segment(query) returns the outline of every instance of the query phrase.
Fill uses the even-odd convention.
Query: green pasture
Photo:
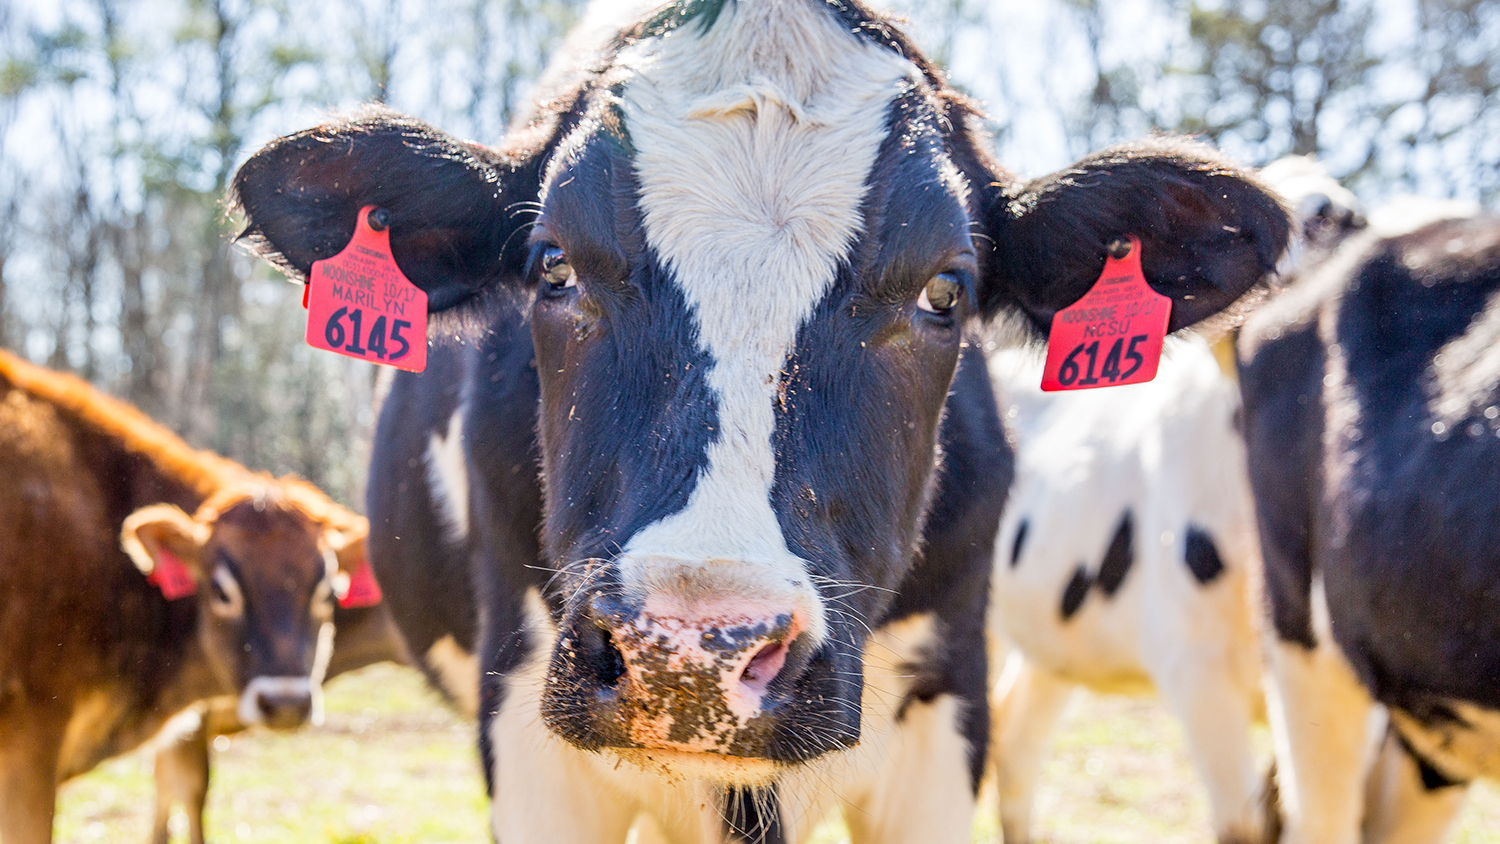
[[[254,732],[220,740],[228,745],[215,755],[207,828],[210,844],[441,844],[445,842],[488,842],[485,800],[470,725],[450,713],[412,671],[384,664],[336,679],[328,687],[326,725],[288,735]],[[1186,756],[1180,730],[1156,702],[1080,695],[1064,722],[1037,799],[1037,840],[1054,844],[1205,844],[1212,842],[1205,801]],[[150,827],[152,791],[149,760],[137,755],[113,760],[62,788],[56,830],[59,844],[145,844]],[[1476,789],[1463,817],[1456,844],[1500,844],[1500,792],[1484,784]],[[975,828],[975,843],[998,838],[993,809],[984,812]],[[828,823],[815,844],[834,844],[844,839],[836,822]]]

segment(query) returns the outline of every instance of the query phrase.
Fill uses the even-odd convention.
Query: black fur
[[[365,503],[372,527],[369,538],[371,562],[385,595],[385,601],[419,665],[431,671],[420,658],[440,639],[450,634],[461,648],[471,652],[476,648],[478,618],[468,566],[469,547],[452,545],[441,513],[434,508],[427,470],[427,447],[431,435],[446,436],[450,418],[460,405],[465,350],[455,346],[434,346],[429,355],[429,370],[449,377],[426,377],[404,372],[395,373],[377,422],[370,467],[371,478],[391,478],[391,482],[370,483]]]
[[[1093,581],[1085,565],[1080,564],[1075,570],[1073,575],[1065,587],[1061,600],[1060,611],[1061,620],[1065,622],[1069,620],[1078,612],[1092,587]]]
[[[1013,568],[1018,564],[1021,553],[1024,547],[1025,540],[1029,529],[1029,521],[1023,518],[1018,527],[1012,545],[1009,561],[1009,565]]]
[[[1500,411],[1500,366],[1489,352],[1500,339],[1500,307],[1492,303],[1500,284],[1500,222],[1491,217],[1437,223],[1392,240],[1372,235],[1353,238],[1325,261],[1302,273],[1285,295],[1248,325],[1241,349],[1247,440],[1275,627],[1283,641],[1312,645],[1309,590],[1314,573],[1323,575],[1335,640],[1375,698],[1433,728],[1468,729],[1453,719],[1452,701],[1500,709],[1500,619],[1492,610],[1493,595],[1500,591],[1500,498],[1489,481],[1500,474]]]
[[[1131,511],[1127,508],[1124,512],[1103,557],[1095,579],[1098,587],[1106,597],[1113,596],[1123,583],[1134,562],[1133,533],[1133,520]]]
[[[1225,567],[1212,538],[1207,532],[1194,525],[1189,525],[1186,534],[1184,559],[1187,566],[1199,584],[1206,585],[1211,583],[1223,573]]]

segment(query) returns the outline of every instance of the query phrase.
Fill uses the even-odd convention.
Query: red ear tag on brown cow
[[[147,577],[148,582],[157,587],[167,600],[175,600],[193,595],[198,591],[196,581],[187,566],[177,557],[164,549],[159,549],[152,571]]]
[[[371,607],[379,604],[384,598],[369,561],[364,559],[356,568],[349,578],[348,586],[345,592],[338,600],[339,607],[347,609]]]
[[[362,360],[415,372],[424,371],[427,357],[427,294],[406,278],[391,256],[386,212],[374,206],[365,206],[358,214],[355,232],[348,245],[334,257],[314,262],[305,296],[308,313],[306,341],[315,347]]]
[[[1049,337],[1047,357],[1041,387],[1043,391],[1065,391],[1140,383],[1152,380],[1157,373],[1171,310],[1171,299],[1150,289],[1142,272],[1140,240],[1131,235],[1129,252],[1122,257],[1109,256],[1099,279],[1077,302],[1055,314]]]

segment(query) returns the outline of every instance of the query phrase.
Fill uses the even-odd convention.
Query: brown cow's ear
[[[368,520],[361,516],[353,516],[335,525],[326,525],[323,534],[324,541],[336,557],[338,570],[347,575],[353,575],[368,559],[367,541],[369,529]]]
[[[1026,183],[999,184],[988,200],[986,231],[993,242],[980,285],[981,308],[987,316],[1007,307],[1018,308],[1045,334],[1056,312],[1078,300],[1100,278],[1110,241],[1133,234],[1141,239],[1144,276],[1154,290],[1173,299],[1169,330],[1179,330],[1223,311],[1267,279],[1287,245],[1291,221],[1280,200],[1248,171],[1204,144],[1183,138],[1162,137],[1110,148],[1057,173]]]
[[[121,533],[121,544],[123,549],[142,572],[149,576],[160,566],[179,562],[197,574],[201,574],[200,551],[209,539],[209,530],[176,506],[165,504],[156,504],[139,509],[125,519]]]
[[[515,234],[533,218],[529,211],[539,191],[541,155],[504,156],[474,144],[462,142],[417,120],[383,108],[371,107],[340,120],[273,141],[250,158],[236,174],[231,189],[231,204],[246,216],[246,227],[239,240],[298,280],[306,281],[313,262],[334,256],[349,243],[360,207],[373,204],[388,211],[392,254],[404,274],[427,293],[432,312],[446,310],[503,281],[518,282],[527,257],[527,238]]]

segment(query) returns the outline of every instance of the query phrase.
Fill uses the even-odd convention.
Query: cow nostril
[[[611,633],[607,630],[601,630],[601,640],[597,660],[597,671],[599,680],[607,687],[614,687],[626,672],[626,668],[623,655],[613,641]]]
[[[742,671],[741,680],[752,689],[763,690],[780,672],[785,663],[788,648],[784,642],[778,642],[764,645],[751,659]]]

